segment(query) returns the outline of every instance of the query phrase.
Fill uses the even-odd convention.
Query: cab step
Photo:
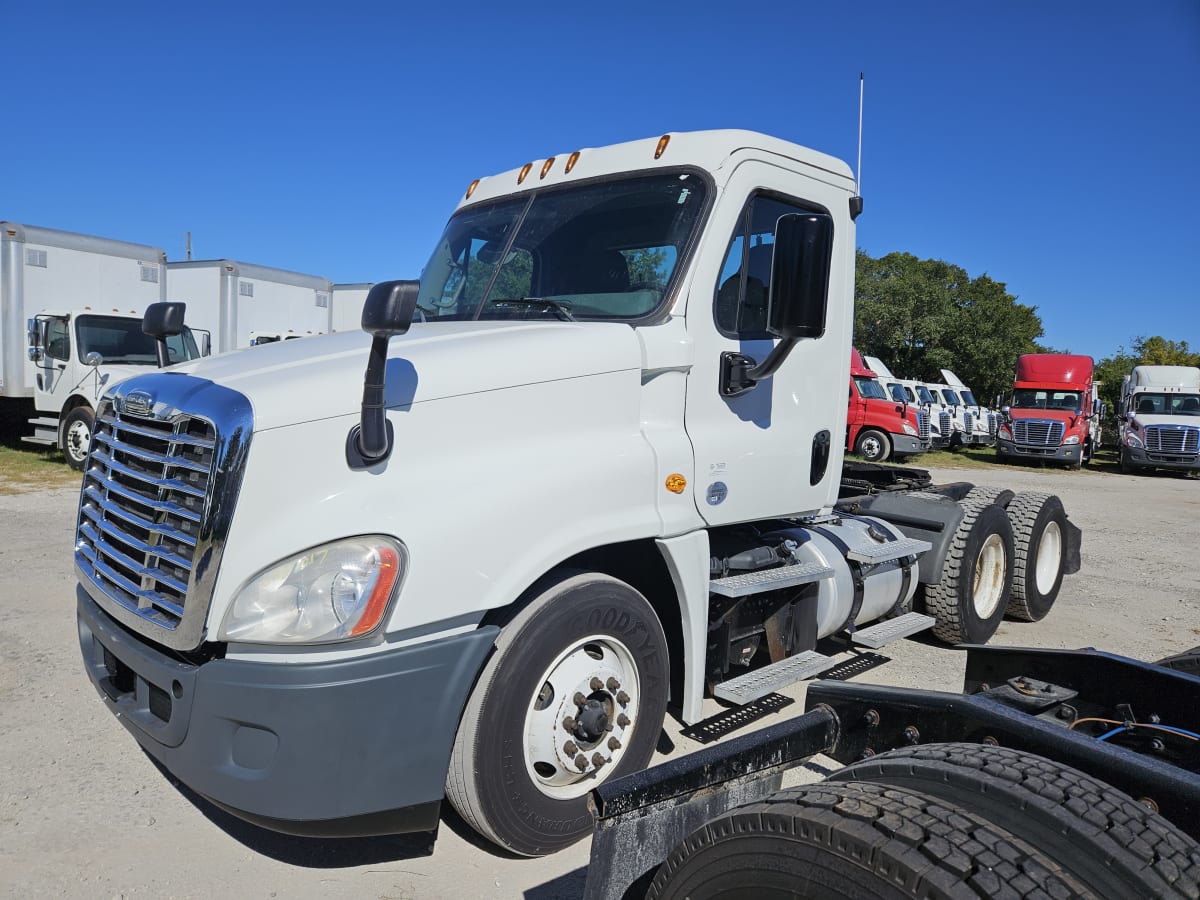
[[[715,696],[725,701],[742,705],[750,703],[766,695],[795,683],[812,677],[834,666],[835,659],[815,651],[806,651],[725,681],[715,686],[713,692]]]
[[[885,542],[869,547],[851,549],[845,554],[847,558],[853,561],[868,564],[878,564],[909,556],[916,556],[922,554],[931,549],[932,545],[929,541],[909,538]]]
[[[895,618],[882,621],[865,629],[859,630],[849,636],[853,643],[873,649],[878,649],[893,641],[905,638],[932,627],[936,621],[934,617],[915,612],[911,612]]]
[[[58,442],[58,431],[60,422],[57,418],[47,417],[40,417],[29,420],[29,424],[34,427],[34,435],[22,436],[21,440],[24,442],[42,445],[56,446]]]
[[[731,598],[736,598],[813,582],[832,576],[834,570],[818,563],[802,563],[720,578],[710,580],[709,587],[711,593]]]

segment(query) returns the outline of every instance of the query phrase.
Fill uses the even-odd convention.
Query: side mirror
[[[85,365],[94,368],[100,366],[103,362],[103,358],[100,353],[93,351],[87,354],[84,360]]]
[[[1000,412],[1006,416],[1010,416],[1011,407],[1007,405],[1000,407]]]
[[[361,320],[362,329],[373,336],[364,382],[364,391],[359,425],[352,428],[348,436],[346,449],[348,465],[353,469],[367,468],[385,460],[392,450],[393,434],[385,414],[385,373],[388,341],[393,336],[406,333],[414,316],[421,282],[414,280],[378,282],[370,290],[364,304]]]
[[[210,356],[212,352],[211,333],[207,331],[203,331],[200,336],[200,352],[202,357]]]
[[[727,351],[721,354],[720,394],[726,397],[738,396],[752,389],[758,382],[772,376],[789,354],[796,341],[802,338],[815,338],[824,335],[833,242],[833,219],[827,214],[797,213],[781,216],[776,225],[768,304],[768,332],[781,339],[761,363],[746,355]]]
[[[158,366],[162,368],[170,364],[166,338],[180,334],[183,328],[186,305],[181,302],[158,302],[149,305],[143,318],[142,327],[143,333],[155,338]]]

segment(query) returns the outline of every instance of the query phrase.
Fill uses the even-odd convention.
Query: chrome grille
[[[1046,446],[1056,446],[1060,444],[1064,433],[1064,423],[1051,420],[1035,420],[1021,419],[1013,422],[1013,431],[1014,441],[1019,444]]]
[[[929,414],[927,410],[922,409],[918,411],[918,436],[921,441],[929,440],[931,431]]]
[[[1175,454],[1193,454],[1200,453],[1200,429],[1192,427],[1166,426],[1152,426],[1145,427],[1145,448],[1147,452]]]
[[[974,418],[973,414],[965,410],[963,414],[964,431],[968,436],[973,432],[974,424]]]
[[[254,413],[246,396],[213,383],[185,375],[156,373],[128,379],[112,388],[99,404],[82,488],[76,533],[75,564],[81,588],[110,616],[140,635],[177,650],[195,649],[205,640],[209,607],[249,451]]]
[[[941,433],[944,439],[949,439],[953,432],[952,425],[952,415],[947,411],[942,411],[939,415],[939,425]]]
[[[198,537],[215,458],[216,434],[213,423],[183,415],[169,421],[117,413],[111,403],[104,403],[96,417],[92,446],[82,491],[76,551],[98,585],[118,604],[163,627],[174,630],[183,616]]]
[[[988,413],[988,433],[991,438],[995,438],[998,430],[998,416],[994,413]]]

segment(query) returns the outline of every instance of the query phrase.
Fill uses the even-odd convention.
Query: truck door
[[[781,216],[799,213],[826,213],[847,208],[847,193],[802,174],[756,160],[738,165],[722,195],[700,249],[688,300],[687,325],[694,347],[694,360],[687,384],[685,423],[695,454],[696,503],[701,516],[711,525],[818,510],[832,501],[840,474],[846,424],[845,392],[849,374],[850,305],[836,299],[851,297],[853,229],[844,213],[835,219],[835,236],[829,288],[829,309],[824,336],[800,340],[777,372],[740,397],[720,395],[721,353],[727,351],[746,354],[761,363],[775,343],[766,328],[775,226]]]
[[[55,408],[48,400],[57,392],[70,386],[64,384],[73,355],[73,351],[69,319],[64,316],[36,316],[35,325],[41,332],[42,355],[37,364],[38,369],[35,387],[35,405],[40,410]]]
[[[852,378],[849,385],[847,419],[847,433],[845,442],[847,449],[852,447],[858,432],[866,423],[868,404],[866,399],[860,396],[856,389]]]

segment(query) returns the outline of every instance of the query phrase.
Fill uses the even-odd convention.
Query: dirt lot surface
[[[527,860],[502,857],[475,837],[448,811],[431,855],[428,840],[409,838],[324,842],[276,836],[243,824],[172,784],[105,709],[82,671],[76,637],[71,552],[76,493],[62,489],[0,498],[0,890],[9,897],[126,898],[240,897],[245,898],[576,898],[582,893],[588,858],[587,841],[549,859]],[[992,643],[1063,648],[1091,646],[1150,660],[1200,644],[1200,479],[1006,468],[997,470],[935,471],[938,482],[963,480],[1059,493],[1073,521],[1084,530],[1083,572],[1066,580],[1055,609],[1041,624],[1005,622]],[[858,679],[955,691],[961,684],[963,656],[931,642],[904,641],[883,649],[893,662]],[[669,730],[680,753],[691,748],[672,719]],[[791,693],[802,701],[802,686]]]

